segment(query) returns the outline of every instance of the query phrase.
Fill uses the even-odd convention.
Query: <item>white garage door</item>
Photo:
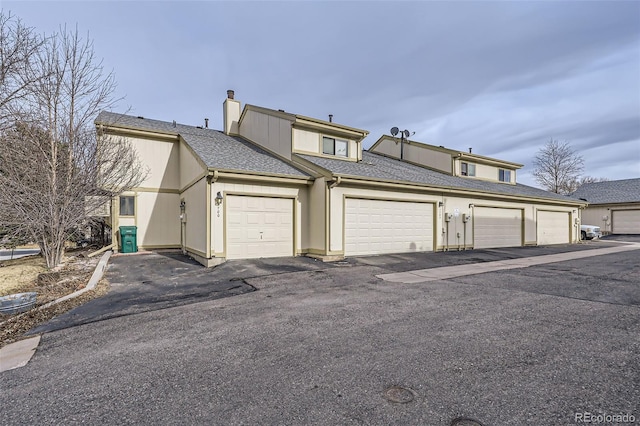
[[[226,214],[226,254],[228,259],[241,259],[267,257],[293,256],[293,200],[284,198],[257,197],[249,196],[227,196],[225,201],[227,205]]]
[[[617,210],[612,212],[612,225],[613,233],[618,234],[640,234],[640,210]]]
[[[474,248],[486,248],[507,247],[522,246],[522,210],[518,209],[483,207],[475,207],[473,211],[473,220]]]
[[[570,243],[570,218],[568,212],[537,211],[537,241],[538,245],[560,244]]]
[[[347,198],[345,209],[345,255],[366,255],[390,253],[398,253],[418,251],[433,251],[433,215],[434,205],[430,203],[422,203],[357,199]]]

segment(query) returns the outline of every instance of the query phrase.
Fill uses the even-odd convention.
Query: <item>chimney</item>
[[[224,133],[228,135],[239,135],[240,104],[241,103],[234,99],[234,90],[227,90],[227,97],[223,104],[223,113],[224,129]]]

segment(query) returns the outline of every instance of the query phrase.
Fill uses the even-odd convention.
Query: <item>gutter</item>
[[[362,180],[357,178],[343,177],[339,183],[350,183],[368,186],[377,186],[391,188],[404,188],[425,190],[438,193],[447,192],[451,194],[468,196],[472,195],[477,196],[476,194],[484,198],[503,199],[512,200],[544,202],[548,203],[569,205],[570,206],[585,206],[588,204],[577,200],[572,203],[571,200],[558,200],[547,198],[530,197],[518,195],[504,194],[498,194],[491,192],[485,192],[474,190],[468,190],[447,186],[438,187],[438,186],[415,184],[417,183],[398,183],[375,180]]]

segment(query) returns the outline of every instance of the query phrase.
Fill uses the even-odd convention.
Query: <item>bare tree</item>
[[[45,43],[45,39],[37,35],[33,28],[28,27],[18,18],[0,11],[0,129],[5,128],[11,123],[20,112],[20,107],[25,105],[21,101],[27,96],[29,87],[43,77],[40,70],[35,65],[38,53]]]
[[[76,30],[71,32],[64,28],[43,42],[33,63],[41,77],[27,86],[27,94],[20,98],[20,114],[15,116],[14,124],[11,128],[0,131],[0,218],[13,233],[25,236],[38,243],[49,267],[56,267],[62,260],[66,242],[75,231],[86,226],[94,219],[91,213],[123,191],[138,185],[145,177],[146,172],[142,168],[132,147],[124,139],[97,133],[93,121],[99,112],[112,106],[114,102],[115,79],[113,73],[104,73],[102,63],[95,59],[91,41],[82,39]]]
[[[551,139],[538,152],[534,160],[534,169],[533,174],[537,182],[547,190],[552,192],[568,194],[572,182],[579,178],[584,166],[584,161],[581,155],[575,153],[569,143]]]
[[[610,180],[607,178],[600,178],[589,176],[582,176],[572,180],[567,183],[567,187],[563,191],[562,193],[571,194],[577,190],[581,186],[588,183],[603,182]]]

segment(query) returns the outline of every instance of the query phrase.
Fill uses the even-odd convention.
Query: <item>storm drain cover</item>
[[[414,391],[408,388],[400,386],[392,386],[385,391],[385,398],[390,401],[396,403],[407,403],[413,401],[415,397]]]
[[[456,418],[451,422],[451,426],[484,426],[478,421],[473,419],[467,418]]]

